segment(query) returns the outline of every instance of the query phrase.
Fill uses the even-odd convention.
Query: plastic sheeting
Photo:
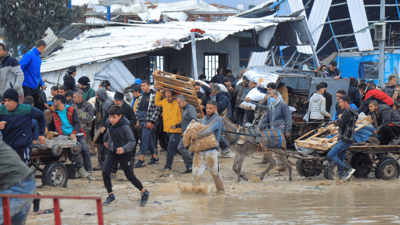
[[[274,73],[269,72],[254,68],[248,68],[244,74],[250,81],[258,83],[258,86],[266,89],[268,84],[269,83],[274,82],[272,83],[276,83],[279,77],[279,75]]]

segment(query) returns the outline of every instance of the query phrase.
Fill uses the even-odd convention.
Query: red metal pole
[[[6,197],[4,197],[2,198],[3,210],[3,215],[4,225],[12,225],[11,220],[10,203],[10,198]]]
[[[55,225],[60,225],[62,224],[60,212],[60,203],[58,198],[54,198],[53,200],[54,206],[55,221]]]
[[[97,207],[98,223],[100,225],[104,225],[103,213],[102,208],[102,204],[101,199],[97,199],[96,202]]]

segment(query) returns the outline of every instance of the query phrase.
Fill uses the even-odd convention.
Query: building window
[[[164,71],[164,56],[150,56],[150,83],[154,83],[153,72],[156,70]]]
[[[213,76],[216,75],[217,71],[216,71],[219,66],[219,55],[205,55],[205,75],[209,81],[210,81]]]

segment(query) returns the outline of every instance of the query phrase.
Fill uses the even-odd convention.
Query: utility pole
[[[191,41],[192,53],[193,69],[193,75],[195,80],[198,80],[198,72],[197,61],[196,44],[196,37],[195,39],[196,32],[191,32]]]
[[[379,83],[378,83],[383,89],[384,81],[385,61],[385,39],[384,41],[383,39],[379,41],[379,58],[378,75]],[[382,20],[382,22],[385,18],[385,0],[381,0],[380,9],[380,20]],[[385,36],[384,34],[381,35]]]

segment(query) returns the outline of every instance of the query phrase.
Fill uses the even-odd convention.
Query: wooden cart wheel
[[[325,179],[332,180],[333,180],[335,176],[338,177],[338,172],[336,163],[330,161],[326,166],[324,170],[324,175]],[[351,167],[350,163],[348,161],[344,160],[344,163],[350,167]]]
[[[317,176],[320,174],[321,174],[323,166],[322,162],[314,160],[304,160],[298,159],[296,163],[296,167],[297,173],[301,176],[308,177]]]
[[[53,146],[51,150],[53,155],[56,156],[60,156],[62,154],[63,150],[61,146],[57,144]]]
[[[375,175],[377,179],[390,180],[391,180],[395,179],[399,177],[400,166],[398,162],[395,159],[391,158],[387,158],[385,159],[384,159],[380,162],[379,163],[375,171]]]
[[[48,185],[54,187],[66,187],[66,186],[68,182],[68,171],[65,165],[62,163],[58,161],[53,161],[48,164],[45,167],[42,174],[42,185]]]
[[[355,153],[351,158],[350,163],[351,167],[355,169],[356,170],[353,175],[356,177],[367,177],[370,173],[372,169],[373,163],[368,156],[364,153]]]

